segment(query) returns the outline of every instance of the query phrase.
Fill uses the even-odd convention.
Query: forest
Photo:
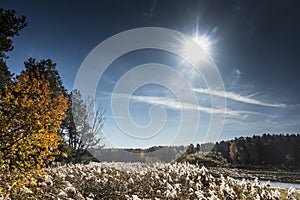
[[[204,159],[186,159],[188,155],[194,154],[198,152],[207,152],[203,157],[209,158],[216,163],[208,162],[209,165],[228,165],[233,167],[248,168],[265,168],[300,169],[300,134],[264,134],[260,136],[258,134],[251,137],[241,137],[226,141],[222,141],[215,143],[197,144],[196,146],[192,144],[188,146],[186,152],[179,160],[182,161],[187,160],[190,162],[195,163],[204,162]],[[220,163],[216,162],[220,160]]]

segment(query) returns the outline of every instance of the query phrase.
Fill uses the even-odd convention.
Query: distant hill
[[[96,159],[101,162],[113,162],[111,161],[120,162],[152,162],[156,161],[161,162],[171,162],[177,159],[178,155],[180,155],[184,153],[186,149],[184,146],[156,146],[146,149],[133,149],[135,148],[127,149],[119,149],[115,148],[103,149],[91,149],[89,150]]]

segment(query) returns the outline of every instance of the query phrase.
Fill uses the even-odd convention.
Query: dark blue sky
[[[121,1],[65,1],[1,0],[0,6],[9,9],[14,9],[18,15],[26,16],[28,25],[14,41],[14,50],[9,54],[10,58],[7,62],[12,72],[18,73],[22,70],[24,61],[31,57],[38,59],[49,58],[56,62],[60,73],[67,88],[71,90],[77,72],[81,64],[90,51],[100,43],[111,36],[130,29],[142,27],[161,27],[176,30],[192,37],[197,33],[201,36],[205,35],[210,42],[209,54],[217,66],[223,79],[227,98],[227,105],[229,110],[238,111],[238,115],[228,116],[225,123],[220,139],[228,139],[242,135],[262,134],[263,132],[286,133],[292,133],[299,132],[300,124],[300,28],[300,4],[297,0],[283,1],[260,1],[256,0],[242,1],[211,1],[163,1],[157,0]],[[114,62],[107,72],[107,80],[100,80],[98,96],[107,108],[108,120],[106,127],[107,134],[114,142],[116,146],[150,146],[160,142],[165,145],[168,141],[158,138],[145,142],[141,142],[134,140],[124,139],[128,144],[118,143],[114,136],[119,130],[111,120],[110,104],[105,95],[112,92],[114,84],[110,84],[118,79],[125,72],[134,65],[153,62],[175,65],[179,58],[170,54],[156,50],[146,50],[129,53]],[[147,124],[147,116],[145,121],[140,117],[141,111],[154,104],[164,106],[164,103],[153,103],[153,99],[138,99],[140,105],[133,105],[133,109],[140,110],[132,113],[133,119],[138,119],[136,123]],[[135,95],[144,95],[156,97],[166,94],[164,89],[157,87],[145,88]],[[176,109],[167,108],[173,121],[178,120]],[[167,128],[164,138],[173,131],[171,123]],[[197,136],[194,142],[201,142],[201,136]],[[205,95],[205,91],[200,89],[199,94]],[[215,91],[214,96],[223,95]],[[182,65],[173,67],[179,69]]]

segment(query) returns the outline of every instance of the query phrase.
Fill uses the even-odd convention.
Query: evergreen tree
[[[55,96],[61,94],[67,96],[67,91],[64,86],[62,82],[62,80],[57,69],[56,68],[56,63],[53,63],[52,60],[48,59],[41,60],[40,62],[36,62],[36,60],[32,58],[25,62],[25,70],[22,71],[21,74],[28,71],[34,73],[38,78],[38,74],[45,76],[45,78],[49,81],[50,87],[50,88]]]
[[[2,90],[5,85],[11,81],[12,74],[11,73],[8,68],[6,64],[6,59],[8,59],[8,57],[6,53],[13,50],[13,43],[12,38],[15,36],[19,35],[20,30],[24,28],[26,25],[25,18],[24,16],[18,17],[15,16],[15,11],[11,10],[5,10],[1,8],[0,9],[0,90]]]

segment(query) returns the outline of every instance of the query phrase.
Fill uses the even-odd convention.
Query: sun
[[[192,60],[196,63],[199,63],[203,57],[203,55],[209,55],[211,42],[208,37],[202,36],[200,37],[196,35],[197,36],[192,37],[184,42],[184,45],[182,49],[182,53],[183,57],[188,58],[188,60]]]
[[[193,37],[193,41],[195,42],[208,53],[209,52],[209,48],[211,44],[209,38],[204,36],[199,37],[198,35],[197,35]]]

